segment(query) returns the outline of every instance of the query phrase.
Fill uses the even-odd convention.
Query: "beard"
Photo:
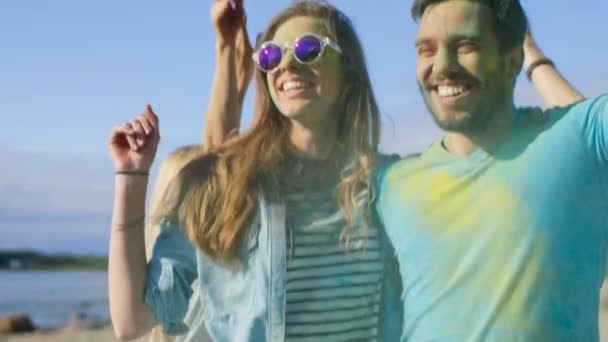
[[[435,103],[430,90],[423,85],[418,84],[426,106],[438,127],[445,131],[466,134],[476,134],[485,130],[496,120],[497,116],[501,114],[506,106],[511,102],[512,86],[510,90],[509,88],[506,75],[497,73],[488,79],[493,81],[487,82],[483,82],[476,78],[474,90],[477,94],[470,94],[477,96],[477,100],[467,108],[457,109],[451,109],[441,108],[439,104]],[[466,78],[473,79],[470,75],[465,75]]]

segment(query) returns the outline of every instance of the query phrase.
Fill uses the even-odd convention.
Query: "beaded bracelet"
[[[532,74],[535,69],[539,66],[544,65],[549,65],[553,67],[555,67],[555,65],[553,61],[549,59],[545,58],[542,58],[530,64],[526,71],[526,74],[529,81],[532,81]]]
[[[112,227],[111,231],[114,232],[125,231],[130,230],[135,227],[144,226],[145,224],[145,215],[141,217],[133,220],[129,222],[121,223],[112,223]]]
[[[145,171],[140,171],[132,170],[134,171],[126,170],[122,170],[120,171],[116,171],[115,174],[118,175],[138,175],[145,176],[149,175],[149,172]]]

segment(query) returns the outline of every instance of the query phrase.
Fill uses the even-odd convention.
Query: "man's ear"
[[[508,57],[509,59],[508,63],[509,69],[509,74],[514,80],[518,76],[521,71],[523,66],[524,57],[523,46],[517,46],[511,50]]]

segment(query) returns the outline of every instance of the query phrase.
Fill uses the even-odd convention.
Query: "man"
[[[541,114],[515,108],[513,97],[515,81],[522,65],[522,44],[527,27],[525,14],[517,0],[415,0],[413,7],[414,17],[420,22],[416,44],[418,84],[427,106],[438,126],[446,131],[446,136],[420,155],[405,159],[392,166],[382,177],[378,209],[397,254],[403,281],[404,331],[402,339],[412,341],[598,341],[598,293],[603,279],[608,233],[608,95],[587,99],[570,106],[551,109]],[[528,77],[534,77],[534,68],[551,67],[550,61],[540,59],[528,66]]]

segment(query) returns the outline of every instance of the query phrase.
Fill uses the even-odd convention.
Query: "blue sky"
[[[211,1],[107,0],[102,2],[22,0],[0,3],[0,151],[0,248],[30,248],[48,252],[68,252],[80,254],[106,254],[112,199],[113,175],[106,148],[107,137],[111,128],[141,111],[147,102],[151,103],[162,120],[162,139],[158,161],[179,145],[201,142],[204,116],[214,65],[214,36],[209,17]],[[413,43],[417,27],[408,14],[411,0],[333,0],[335,4],[353,19],[366,51],[369,69],[384,119],[383,150],[404,154],[421,150],[440,135],[426,111],[415,84]],[[608,1],[601,0],[528,0],[523,3],[530,17],[536,39],[548,56],[554,59],[559,68],[585,95],[592,96],[608,91],[608,47],[605,36],[605,16],[608,11]],[[269,18],[291,1],[245,0],[250,36],[262,30]],[[521,77],[515,98],[519,104],[539,104],[538,98],[526,80]],[[247,96],[243,125],[250,121],[251,96]]]

